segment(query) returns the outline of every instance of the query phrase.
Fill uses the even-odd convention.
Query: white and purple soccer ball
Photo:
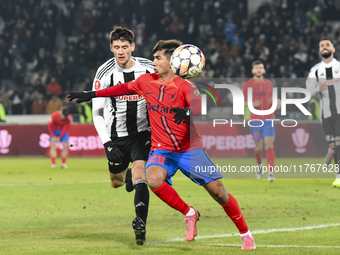
[[[205,63],[205,58],[201,50],[197,47],[193,45],[189,44],[185,44],[178,47],[173,53],[170,60],[171,68],[174,73],[178,76],[185,79],[190,79],[194,78],[198,76],[202,73]]]

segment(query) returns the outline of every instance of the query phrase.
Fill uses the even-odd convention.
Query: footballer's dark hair
[[[156,45],[154,47],[152,53],[153,51],[153,55],[154,54],[159,51],[163,51],[164,49],[164,55],[165,55],[169,58],[170,58],[175,49],[183,44],[181,41],[173,39],[170,40],[162,40],[158,41]]]
[[[62,107],[61,110],[62,113],[65,117],[66,119],[68,115],[69,115],[70,111],[68,107]]]
[[[254,66],[262,64],[263,65],[264,65],[262,61],[261,60],[257,60],[252,63],[252,68],[254,68]]]
[[[327,37],[324,37],[320,39],[319,44],[323,41],[328,40],[329,41],[334,45],[333,41],[331,41],[333,40]]]
[[[117,26],[112,32],[111,30],[110,37],[110,44],[112,44],[114,40],[115,41],[119,40],[124,41],[128,41],[131,45],[134,41],[134,33],[130,30],[126,28],[120,27],[122,26]]]

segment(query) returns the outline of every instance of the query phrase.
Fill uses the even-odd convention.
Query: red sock
[[[244,234],[248,232],[249,230],[243,215],[235,198],[229,193],[229,200],[227,204],[221,204],[221,205],[226,213],[231,219],[239,230],[240,234]]]
[[[275,157],[275,155],[274,148],[270,148],[266,149],[266,158],[268,166],[269,171],[272,172],[274,167]]]
[[[52,164],[56,164],[56,159],[57,158],[53,157],[51,159]]]
[[[185,203],[180,197],[176,191],[167,183],[163,182],[161,186],[156,189],[152,189],[152,192],[156,194],[159,198],[168,204],[168,205],[176,210],[180,211],[183,215],[185,215],[189,212],[190,208],[190,206]]]
[[[254,153],[256,160],[259,165],[262,164],[262,151],[258,152],[254,149]]]
[[[65,164],[67,159],[66,158],[62,158],[62,164]]]

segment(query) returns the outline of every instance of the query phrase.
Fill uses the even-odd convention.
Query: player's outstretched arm
[[[130,91],[129,87],[129,83],[124,83],[122,84],[116,85],[111,87],[100,90],[94,91],[71,92],[70,92],[67,97],[68,99],[69,97],[69,102],[77,98],[76,103],[80,103],[88,101],[96,97],[113,97],[117,96],[124,95],[134,94],[134,92]]]
[[[80,103],[85,102],[91,100],[91,99],[96,97],[96,92],[94,91],[83,91],[81,92],[71,92],[67,95],[67,99],[68,97],[69,101],[71,101],[77,98],[76,103]]]

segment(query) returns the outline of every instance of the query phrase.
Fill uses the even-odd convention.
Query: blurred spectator
[[[84,102],[80,104],[78,104],[78,108],[79,116],[80,123],[92,123],[93,119],[92,114],[92,109],[90,105],[89,106],[90,102]]]
[[[46,113],[47,101],[44,97],[44,95],[40,93],[38,93],[38,94],[34,99],[32,104],[31,113],[34,114],[44,114]]]
[[[20,90],[16,89],[16,91],[15,89],[10,97],[11,101],[11,114],[16,115],[24,114],[23,113],[23,104],[22,106],[23,101],[23,97],[22,90]]]
[[[77,21],[77,26],[81,33],[86,34],[87,34],[92,31],[92,30],[95,26],[95,21],[90,11],[85,9],[84,9],[80,17]]]
[[[63,105],[63,101],[56,95],[52,95],[52,97],[48,102],[46,106],[46,110],[45,112],[46,114],[50,114],[54,112],[55,111],[60,110]]]
[[[62,94],[62,90],[61,86],[58,82],[54,76],[53,76],[50,78],[50,82],[48,84],[46,88],[46,94],[49,95],[55,95],[60,96]]]

